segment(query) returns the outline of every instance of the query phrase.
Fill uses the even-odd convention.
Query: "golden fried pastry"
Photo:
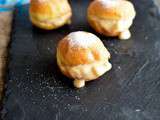
[[[112,66],[111,65],[109,62],[110,54],[101,41],[98,37],[91,33],[80,31],[76,32],[73,32],[68,35],[61,40],[58,45],[57,50],[57,62],[60,69],[63,74],[69,77],[74,79],[74,81],[73,82],[75,87],[80,88],[84,86],[86,81],[94,80],[102,75],[106,72],[110,70]]]
[[[30,19],[33,24],[38,27],[44,29],[49,30],[58,28],[64,25],[65,24],[69,24],[71,20],[72,12],[69,4],[67,0],[31,0],[29,14],[30,12]]]
[[[132,24],[133,20],[135,17],[136,13],[134,7],[132,3],[126,0],[95,0],[89,5],[88,10],[88,21],[89,23],[97,32],[106,36],[117,36],[121,39],[129,39],[131,36],[131,32],[130,34],[129,28]]]

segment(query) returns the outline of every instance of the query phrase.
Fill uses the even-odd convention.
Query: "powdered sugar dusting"
[[[98,37],[91,33],[80,31],[76,32],[73,32],[68,35],[69,41],[70,46],[76,46],[87,47],[91,45],[92,44],[96,43],[97,41],[97,39],[100,39]]]
[[[118,0],[99,0],[102,4],[102,5],[106,7],[110,7],[111,5],[111,7],[116,5],[118,2]]]

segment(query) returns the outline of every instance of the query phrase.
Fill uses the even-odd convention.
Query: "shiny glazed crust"
[[[67,0],[31,0],[29,12],[30,14],[30,19],[32,23],[38,27],[43,28],[41,29],[46,29],[50,30],[51,29],[55,29],[64,25],[65,24],[69,23],[72,15],[71,9],[69,4]]]

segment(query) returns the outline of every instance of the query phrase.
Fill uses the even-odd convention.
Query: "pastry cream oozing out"
[[[81,80],[75,79],[73,83],[76,88],[81,88],[85,86],[85,80]]]
[[[119,35],[119,39],[125,40],[130,38],[131,36],[131,34],[129,30],[128,30],[121,32]]]

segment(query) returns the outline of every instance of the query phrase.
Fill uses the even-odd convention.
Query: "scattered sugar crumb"
[[[139,109],[134,110],[137,112],[138,112],[142,111]]]
[[[80,100],[80,97],[76,96],[75,97],[76,100]]]
[[[72,106],[69,104],[67,104],[67,106]]]
[[[148,40],[148,36],[145,36],[145,40]]]
[[[118,66],[118,69],[121,70],[121,68],[122,67]]]

